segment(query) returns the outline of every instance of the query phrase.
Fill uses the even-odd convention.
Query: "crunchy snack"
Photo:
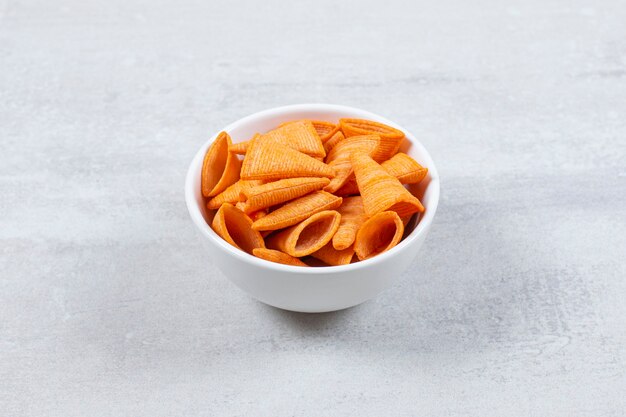
[[[358,187],[363,198],[364,211],[369,217],[383,211],[396,211],[400,217],[411,215],[417,212],[423,212],[424,208],[419,200],[414,196],[401,184],[399,180],[388,173],[376,162],[366,154],[362,153],[358,153],[351,156],[351,161],[355,174]]]
[[[398,150],[405,136],[403,132],[399,130],[381,123],[362,119],[351,119],[345,118],[340,120],[340,125],[343,132],[346,137],[374,134],[378,135],[381,139],[381,147],[379,150],[380,159],[373,157],[379,162],[382,160],[387,159],[394,155]]]
[[[339,131],[339,125],[332,123],[324,121],[312,120],[311,123],[312,123],[322,142],[322,143],[326,143],[335,133]]]
[[[233,246],[261,259],[292,266],[309,267],[300,257],[311,256],[330,266],[340,266],[369,259],[396,246],[402,238],[406,226],[416,214],[425,210],[420,201],[402,184],[417,184],[427,176],[428,170],[408,155],[398,151],[404,139],[404,133],[390,126],[364,119],[342,119],[336,122],[302,119],[283,123],[266,133],[258,133],[248,140],[234,143],[226,132],[221,132],[208,149],[203,162],[201,182],[201,192],[205,198],[207,210],[217,210],[210,225],[216,233]],[[317,265],[308,258],[307,262]]]
[[[355,240],[357,233],[361,226],[368,218],[364,211],[363,204],[361,196],[350,197],[344,198],[342,204],[338,209],[338,211],[341,215],[341,220],[340,225],[336,233],[333,237],[332,243],[335,249],[340,250],[346,249],[352,246]]]
[[[404,232],[404,224],[396,212],[390,211],[385,211],[377,214],[371,217],[362,225],[357,234],[354,248],[359,260],[365,260],[389,250],[397,245],[400,241]]]
[[[258,139],[262,141],[275,141],[280,144],[314,157],[324,157],[326,154],[324,150],[322,141],[311,121],[305,120],[300,120],[285,124],[265,134],[261,135]]]
[[[258,137],[252,140],[248,147],[241,169],[241,178],[245,180],[275,180],[298,177],[320,177],[333,178],[335,175],[334,170],[323,162],[316,159],[306,154],[286,146],[282,146],[274,140],[269,140]]]
[[[404,153],[397,153],[388,160],[382,162],[381,166],[391,175],[395,177],[403,184],[407,184],[418,183],[427,175],[428,169],[423,167],[412,158]]]
[[[251,212],[257,210],[266,208],[280,204],[308,194],[314,191],[319,190],[329,184],[330,180],[326,178],[304,177],[300,178],[291,178],[272,182],[247,188],[241,192],[240,199],[246,202],[246,212]]]
[[[303,119],[299,120],[285,122],[280,124],[279,127],[282,127],[286,125],[291,123],[302,122],[310,122],[313,126],[317,133],[323,143],[330,138],[333,134],[339,130],[339,125],[337,124],[325,121],[315,120]]]
[[[427,168],[423,167],[412,158],[404,153],[399,152],[388,160],[384,161],[381,165],[386,171],[397,178],[403,184],[409,184],[418,183],[425,178],[428,172]],[[343,197],[351,195],[359,194],[359,191],[355,176],[353,174],[337,192],[336,190],[335,194]]]
[[[251,254],[254,248],[265,248],[265,242],[259,232],[252,229],[252,220],[244,213],[229,203],[224,203],[220,208],[215,215],[211,226],[215,232],[232,245]]]
[[[340,219],[340,215],[337,211],[327,210],[315,214],[309,217],[300,223],[272,235],[267,240],[267,246],[272,249],[277,249],[295,257],[300,257],[309,255],[319,250],[330,241],[339,226]]]
[[[335,209],[341,205],[342,199],[324,191],[316,191],[307,195],[291,201],[277,209],[261,219],[258,220],[251,226],[256,230],[262,231],[267,230],[276,230],[291,226],[304,220],[311,215],[322,211]]]
[[[232,141],[229,135],[225,132],[221,132],[209,148],[205,156],[202,167],[201,184],[202,194],[206,197],[214,196],[221,192],[234,183],[239,179],[241,165],[241,161],[227,150]]]

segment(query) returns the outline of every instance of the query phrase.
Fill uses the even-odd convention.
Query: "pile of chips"
[[[208,149],[203,162],[201,183],[202,193],[207,199],[207,210],[216,210],[211,226],[216,233],[233,246],[259,258],[284,264],[304,267],[321,263],[309,261],[312,257],[328,266],[344,265],[373,257],[396,246],[404,236],[404,228],[413,215],[424,211],[423,205],[403,184],[417,184],[426,177],[428,170],[406,154],[398,151],[405,138],[404,132],[374,121],[359,119],[340,119],[338,123],[310,120],[289,121],[266,133],[256,135],[247,141],[233,144],[229,134],[222,131]]]

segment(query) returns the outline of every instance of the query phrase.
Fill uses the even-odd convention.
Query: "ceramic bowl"
[[[383,117],[360,109],[345,106],[324,104],[302,104],[269,109],[243,118],[219,130],[200,148],[190,164],[186,178],[185,191],[186,202],[190,215],[200,234],[208,255],[207,262],[213,262],[225,276],[250,295],[262,302],[283,309],[302,312],[325,312],[343,309],[354,306],[374,297],[386,288],[390,287],[412,262],[423,244],[430,229],[436,212],[440,193],[440,186],[437,170],[429,153],[410,131]],[[234,142],[245,141],[258,132],[266,132],[286,121],[301,119],[323,120],[335,122],[340,118],[362,118],[381,122],[401,130],[407,135],[402,150],[429,169],[428,175],[419,185],[408,187],[410,191],[420,199],[425,207],[425,212],[409,224],[405,238],[394,248],[371,259],[343,266],[303,268],[274,263],[257,258],[233,247],[217,235],[210,227],[213,214],[207,211],[200,190],[200,175],[204,154],[219,132],[223,130],[229,133]]]

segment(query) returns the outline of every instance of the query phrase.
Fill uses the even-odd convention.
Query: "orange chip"
[[[215,232],[230,244],[246,252],[252,254],[253,249],[265,247],[264,241],[259,232],[251,229],[252,221],[245,213],[228,203],[224,203],[220,208],[215,215],[211,226]]]
[[[227,188],[225,190],[208,201],[207,208],[211,210],[214,209],[218,209],[222,204],[227,203],[236,204],[240,198],[240,194],[245,188],[262,184],[263,182],[259,180],[252,180],[250,181],[240,180],[235,183]]]
[[[310,122],[313,126],[317,133],[323,143],[329,139],[333,134],[339,130],[339,125],[330,122],[317,120],[300,119],[298,120],[281,123],[278,127],[282,127],[288,124],[298,122]]]
[[[213,230],[230,244],[259,258],[288,265],[307,266],[299,257],[305,257],[306,263],[322,261],[327,265],[345,265],[377,255],[395,246],[402,238],[404,231],[415,213],[425,211],[422,203],[401,184],[417,184],[426,177],[428,170],[406,154],[397,152],[405,136],[400,130],[374,121],[344,118],[337,123],[305,119],[286,122],[264,134],[255,134],[249,141],[234,143],[226,132],[220,133],[205,154],[201,174],[201,192],[207,199],[207,210],[218,209],[211,223]]]
[[[398,150],[403,140],[404,139],[399,140],[382,137],[380,139],[380,143],[376,150],[371,154],[372,159],[379,163],[380,163],[389,159],[398,152]]]
[[[381,142],[378,152],[379,156],[373,156],[374,161],[381,162],[393,156],[398,150],[405,136],[403,132],[387,125],[369,120],[344,118],[339,121],[342,131],[346,137],[361,135],[376,134],[380,136]]]
[[[316,191],[289,202],[260,219],[254,222],[252,226],[255,230],[263,231],[270,230],[276,230],[291,226],[301,222],[311,215],[322,211],[335,209],[341,205],[342,199],[324,191]]]
[[[311,156],[320,157],[324,157],[326,154],[321,140],[311,121],[305,120],[301,120],[288,123],[283,125],[260,136],[260,141],[269,141],[274,140],[281,144]]]
[[[329,265],[333,266],[346,265],[350,263],[355,253],[354,249],[351,246],[343,250],[336,250],[333,246],[331,242],[329,242],[323,247],[317,251],[311,254],[311,256],[324,262]]]
[[[311,120],[311,122],[322,142],[324,143],[328,140],[339,130],[339,126],[333,123],[324,121]]]
[[[376,134],[382,137],[386,137],[398,139],[402,139],[405,136],[403,132],[390,126],[377,122],[369,120],[361,119],[342,118],[339,121],[340,126],[346,137],[361,135]]]
[[[246,213],[277,205],[320,189],[329,184],[330,180],[326,178],[305,177],[303,178],[292,178],[271,182],[244,190],[241,194],[246,203]]]
[[[406,184],[419,183],[426,175],[429,168],[423,167],[409,156],[403,153],[398,153],[390,159],[382,163],[381,166],[392,175],[399,179],[402,184]],[[355,177],[353,174],[337,192],[333,193],[341,197],[359,194],[359,192]]]
[[[238,180],[241,166],[241,162],[235,155],[228,152],[228,148],[231,143],[231,137],[225,132],[221,132],[208,149],[205,155],[202,168],[201,179],[201,188],[203,196],[207,197],[211,197],[216,195]]]
[[[388,173],[382,167],[366,154],[362,153],[352,155],[351,160],[360,193],[363,198],[364,211],[369,217],[383,211],[395,211],[402,217],[410,215],[416,212],[423,212],[424,208],[419,200],[414,196],[401,184],[399,180]]]
[[[267,246],[273,249],[277,249],[295,257],[300,257],[308,255],[319,250],[329,242],[339,226],[341,216],[337,211],[327,210],[314,214],[298,224],[271,235],[267,240]]]
[[[374,153],[380,143],[378,135],[366,135],[364,136],[357,136],[345,139],[339,142],[332,148],[327,157],[326,161],[335,172],[335,176],[324,190],[333,193],[343,186],[351,176],[353,172],[352,166],[350,160],[350,155],[357,152],[362,152],[368,154]]]
[[[241,178],[247,180],[278,180],[287,178],[302,177],[323,177],[330,178],[334,177],[334,172],[328,165],[305,154],[285,146],[281,146],[272,140],[265,140],[258,138],[252,141],[244,158],[241,170]]]
[[[337,131],[329,138],[324,142],[324,148],[327,154],[340,142],[344,140],[345,138],[344,134],[340,131]]]
[[[423,167],[407,154],[403,153],[398,153],[390,159],[383,162],[381,165],[387,172],[398,179],[403,184],[407,184],[418,183],[427,175],[428,169]]]
[[[368,259],[386,251],[396,246],[403,236],[404,230],[404,226],[402,221],[396,212],[392,211],[385,211],[377,214],[368,219],[361,227],[357,234],[354,248],[357,255],[360,260]]]
[[[337,232],[333,237],[332,242],[334,248],[338,250],[344,250],[352,246],[355,240],[358,231],[362,224],[366,221],[367,217],[364,212],[362,197],[358,196],[353,197],[348,197],[344,198],[342,204],[337,210],[341,215],[341,219],[339,228]]]
[[[298,259],[280,251],[276,250],[269,249],[263,248],[257,248],[253,250],[254,256],[268,261],[294,266],[299,266],[308,267],[308,265]]]
[[[329,152],[326,158],[326,163],[330,163],[337,160],[349,160],[352,153],[360,152],[370,154],[379,146],[380,138],[378,135],[363,135],[347,138],[338,142]]]

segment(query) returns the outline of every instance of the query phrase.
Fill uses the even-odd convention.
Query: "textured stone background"
[[[0,413],[4,416],[250,416],[254,415],[463,416],[622,416],[626,415],[626,6],[623,1],[544,1],[340,2],[231,2],[139,0],[0,1]],[[306,315],[279,311],[256,302],[230,284],[205,256],[183,202],[183,178],[193,154],[212,132],[238,118],[269,107],[302,102],[326,102],[353,105],[386,115],[417,134],[433,155],[442,176],[442,203],[422,254],[397,286],[359,307],[332,314]]]

